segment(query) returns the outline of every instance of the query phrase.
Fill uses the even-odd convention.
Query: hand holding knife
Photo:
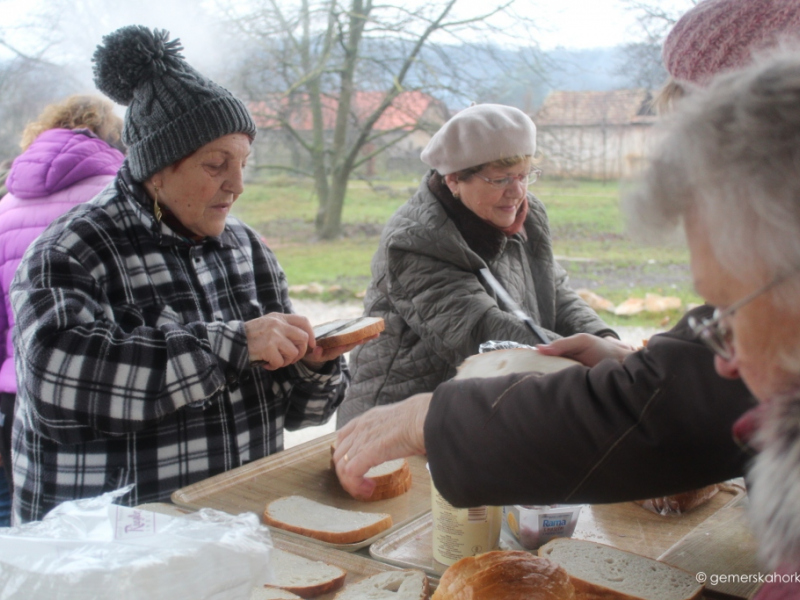
[[[340,323],[325,323],[314,327],[315,340],[319,341],[347,329],[361,321],[366,317],[360,316]],[[250,363],[250,367],[262,367],[268,364],[265,360],[255,360]],[[309,348],[306,353],[306,357],[313,351]]]

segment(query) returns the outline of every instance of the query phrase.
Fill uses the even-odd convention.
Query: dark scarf
[[[441,175],[432,170],[427,185],[431,192],[443,206],[448,215],[452,220],[470,248],[485,260],[492,260],[500,254],[505,246],[507,238],[518,233],[527,240],[524,224],[528,209],[528,204],[527,200],[521,204],[514,222],[510,227],[500,228],[478,216],[463,204],[461,200],[454,197]]]

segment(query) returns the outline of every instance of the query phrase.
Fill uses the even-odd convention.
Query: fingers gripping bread
[[[397,497],[411,489],[412,481],[411,470],[407,459],[401,458],[384,462],[372,468],[366,473],[365,477],[372,479],[376,484],[372,494],[367,498],[356,498],[363,501],[376,501]],[[335,441],[331,446],[332,457],[336,446]],[[335,469],[333,459],[331,459],[331,468]]]
[[[417,570],[405,570],[403,571],[389,571],[377,574],[350,585],[336,595],[334,600],[426,600],[428,596],[428,580],[424,572]]]
[[[574,600],[576,594],[565,570],[552,562],[522,551],[494,551],[479,555],[462,559],[448,568],[442,576],[432,600],[492,600],[501,598],[505,600]]]
[[[265,507],[264,520],[266,524],[327,542],[338,544],[355,543],[371,537],[392,526],[392,518],[390,514],[353,511],[336,508],[299,496],[287,496],[271,502]]]
[[[394,473],[392,477],[387,483],[381,484],[377,484],[372,493],[368,498],[361,498],[365,501],[375,501],[397,497],[410,490],[412,485],[412,477],[410,469],[406,460],[403,468]]]

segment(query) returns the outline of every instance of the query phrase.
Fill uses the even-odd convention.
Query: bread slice
[[[293,593],[303,598],[311,598],[340,589],[344,584],[347,572],[339,567],[320,561],[311,560],[289,552],[274,548],[271,552],[270,563],[276,581],[270,586]],[[285,596],[273,596],[280,599]],[[271,598],[268,595],[262,598]]]
[[[253,587],[249,600],[299,600],[303,597],[283,589],[273,587],[263,586],[261,587]]]
[[[428,596],[428,579],[424,572],[417,570],[404,570],[402,571],[387,571],[368,577],[348,586],[336,594],[335,600],[426,600]]]
[[[459,365],[454,379],[461,379],[494,377],[516,373],[534,373],[542,375],[558,371],[581,363],[568,358],[544,355],[535,349],[523,348],[512,348],[492,351],[470,356]]]
[[[377,334],[383,331],[385,326],[383,318],[377,317],[363,317],[346,328],[331,334],[327,333],[343,325],[353,319],[341,319],[328,322],[313,327],[317,345],[323,348],[329,348],[347,345],[355,343]]]
[[[266,507],[264,514],[265,524],[331,543],[344,544],[359,542],[369,538],[392,526],[392,517],[388,514],[345,510],[326,505],[301,496],[286,496],[270,502]]]
[[[547,543],[538,550],[539,556],[548,558],[566,569],[578,596],[584,598],[613,598],[619,600],[686,600],[698,598],[704,589],[696,580],[695,575],[662,562],[599,543],[569,538],[557,538]]]
[[[412,475],[409,468],[396,471],[396,477],[385,483],[376,485],[371,495],[366,498],[358,498],[364,501],[376,501],[393,498],[402,495],[411,489],[412,485]]]
[[[405,478],[405,474],[411,470],[405,457],[384,462],[371,468],[366,472],[365,476],[375,481],[376,485],[384,485],[394,483],[400,479]]]
[[[392,498],[403,494],[411,489],[412,481],[411,470],[407,459],[401,458],[384,462],[371,468],[364,476],[373,479],[376,485],[371,495],[367,498],[356,498],[363,501],[375,501]],[[331,456],[333,457],[336,446],[336,440],[331,445]],[[333,458],[331,458],[331,468],[335,470]]]
[[[437,589],[433,595],[431,600],[570,600],[578,598],[568,575],[563,568],[551,561],[523,551],[492,551],[480,555],[463,558],[449,567],[442,576]]]

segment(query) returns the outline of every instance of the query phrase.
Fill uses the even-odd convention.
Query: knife
[[[520,321],[524,322],[533,333],[540,339],[542,344],[548,344],[550,339],[545,330],[538,326],[528,314],[524,312],[521,308],[511,297],[499,281],[494,276],[488,268],[482,268],[479,272],[484,281],[492,288],[502,302]]]
[[[326,324],[321,324],[314,328],[315,338],[317,340],[326,338],[348,328],[366,318],[363,315],[347,321],[342,324],[331,329],[324,328]]]
[[[351,319],[331,329],[326,328],[327,323],[318,325],[314,328],[315,340],[323,339],[333,335],[334,334],[346,329],[364,319],[364,315]],[[250,367],[260,367],[266,365],[268,362],[261,360],[257,360],[252,362],[251,360]]]

